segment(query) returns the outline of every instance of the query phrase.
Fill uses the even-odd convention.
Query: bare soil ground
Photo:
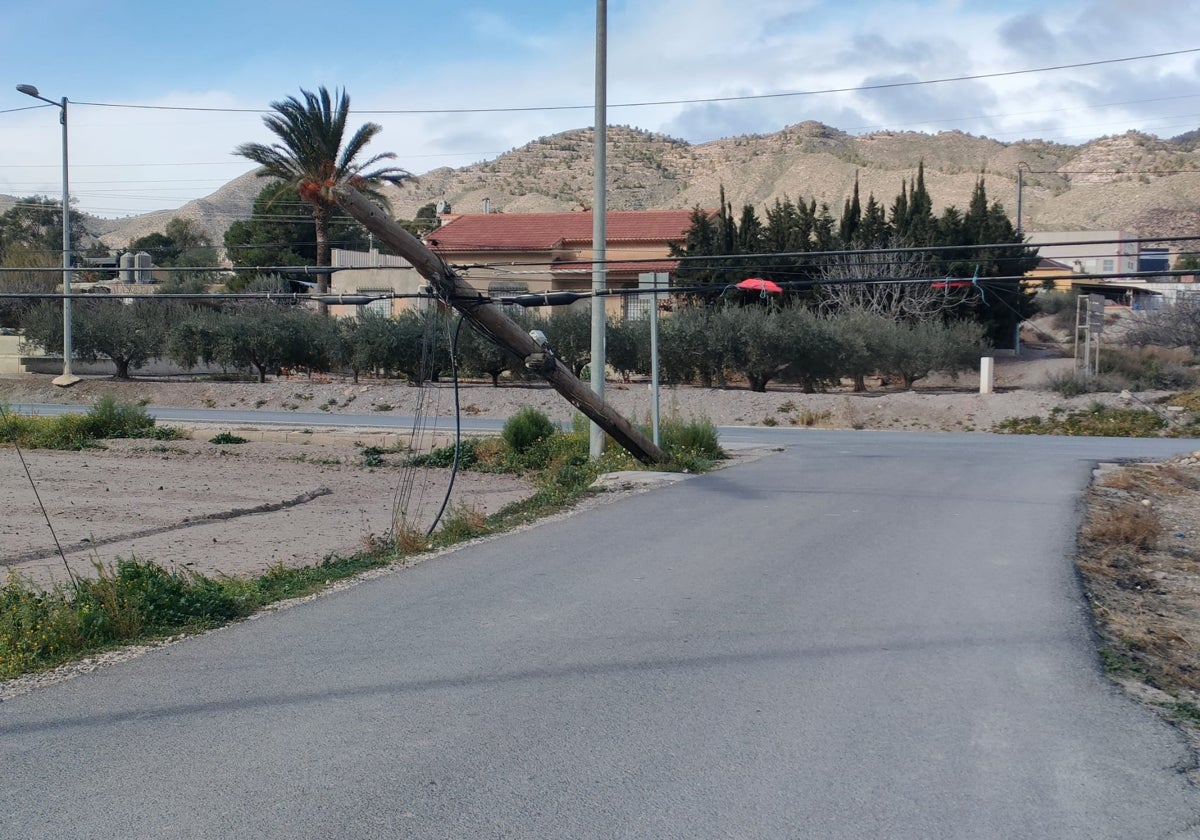
[[[56,539],[74,573],[90,574],[94,563],[132,556],[207,573],[254,574],[273,564],[306,565],[332,554],[349,554],[392,529],[394,515],[419,528],[427,528],[441,505],[448,479],[446,470],[402,470],[400,454],[384,456],[384,466],[367,466],[362,447],[390,448],[410,441],[371,426],[383,414],[452,416],[454,391],[446,383],[419,389],[398,382],[283,379],[263,383],[241,382],[87,379],[68,390],[54,387],[45,376],[0,379],[0,401],[8,404],[68,402],[90,407],[101,395],[154,405],[308,412],[319,410],[361,418],[361,426],[346,432],[315,432],[302,428],[193,428],[184,442],[112,441],[104,449],[73,453],[37,451],[24,453],[32,483],[13,449],[0,449],[0,510],[0,564],[45,586],[67,577]],[[1070,370],[1074,360],[1029,348],[1021,359],[997,358],[997,394],[979,395],[977,375],[932,380],[911,391],[879,388],[860,395],[845,391],[809,395],[783,385],[759,394],[740,388],[667,388],[660,399],[662,415],[686,420],[705,417],[718,425],[763,425],[946,431],[987,431],[1004,418],[1046,414],[1054,406],[1081,407],[1097,399],[1117,401],[1117,394],[1065,399],[1043,388],[1047,375]],[[547,386],[512,384],[497,388],[478,383],[463,386],[459,401],[465,415],[506,420],[524,405],[536,406],[556,420],[568,421],[576,410]],[[532,492],[528,483],[511,476],[459,473],[451,503],[489,513]],[[610,383],[605,397],[631,420],[647,420],[651,413],[651,394],[646,383]],[[239,445],[215,445],[207,442],[220,430],[251,439]]]

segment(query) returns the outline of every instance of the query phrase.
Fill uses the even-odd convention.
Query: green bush
[[[247,439],[229,432],[221,432],[209,440],[209,443],[216,445],[234,445],[248,443]]]
[[[531,406],[526,406],[508,420],[503,427],[501,436],[512,452],[518,455],[524,455],[536,444],[551,437],[556,431],[554,424],[543,412]]]
[[[672,419],[660,422],[660,436],[661,448],[668,454],[672,467],[692,472],[710,469],[715,462],[727,456],[720,446],[717,431],[712,422],[706,419],[686,422]]]
[[[172,440],[181,437],[179,430],[169,427],[156,427],[155,422],[141,406],[120,402],[109,396],[104,396],[85,414],[66,414],[55,417],[33,417],[5,412],[6,422],[0,432],[0,441],[13,442],[23,447],[62,450],[77,450],[98,446],[97,440],[119,438],[149,438],[159,440]]]
[[[149,416],[143,406],[118,401],[109,394],[100,398],[86,416],[86,428],[94,438],[133,438],[144,437],[155,424],[154,419]]]

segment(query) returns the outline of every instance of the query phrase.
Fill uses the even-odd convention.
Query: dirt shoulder
[[[1101,642],[1101,658],[1107,671],[1126,691],[1184,728],[1197,749],[1200,744],[1200,587],[1200,451],[1162,463],[1102,466],[1086,496],[1084,521],[1080,534],[1077,564]]]

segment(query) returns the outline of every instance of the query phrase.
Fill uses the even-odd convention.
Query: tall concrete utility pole
[[[597,0],[595,76],[593,223],[593,244],[592,288],[594,293],[606,290],[606,99],[607,0]],[[592,390],[603,400],[605,390],[606,356],[606,313],[605,298],[599,294],[594,294],[591,302],[591,332],[590,381]],[[592,424],[590,431],[590,457],[596,460],[604,452],[604,433],[598,425]]]
[[[340,184],[330,188],[330,195],[338,204],[396,254],[406,259],[437,290],[438,294],[497,343],[524,360],[528,369],[542,377],[595,424],[641,462],[647,464],[664,463],[668,457],[658,446],[576,377],[525,330],[505,315],[500,308],[463,280],[441,259],[376,205],[348,184]]]

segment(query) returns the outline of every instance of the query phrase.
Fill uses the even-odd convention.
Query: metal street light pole
[[[606,119],[607,35],[607,0],[597,0],[596,48],[595,59],[595,96],[593,210],[593,245],[592,286],[593,292],[603,292],[607,286],[606,267],[607,217],[606,184]],[[606,299],[600,294],[594,294],[591,304],[591,328],[590,383],[592,389],[602,401],[605,393],[606,353]],[[603,456],[605,447],[605,432],[599,425],[593,422],[590,427],[589,454],[593,460]]]
[[[60,120],[62,127],[62,245],[63,307],[63,370],[61,375],[52,380],[53,384],[64,387],[72,385],[81,380],[72,371],[72,319],[71,296],[72,263],[71,250],[68,168],[68,99],[64,96],[59,102],[43,97],[34,85],[20,84],[15,87],[19,92],[56,106],[61,109]]]

